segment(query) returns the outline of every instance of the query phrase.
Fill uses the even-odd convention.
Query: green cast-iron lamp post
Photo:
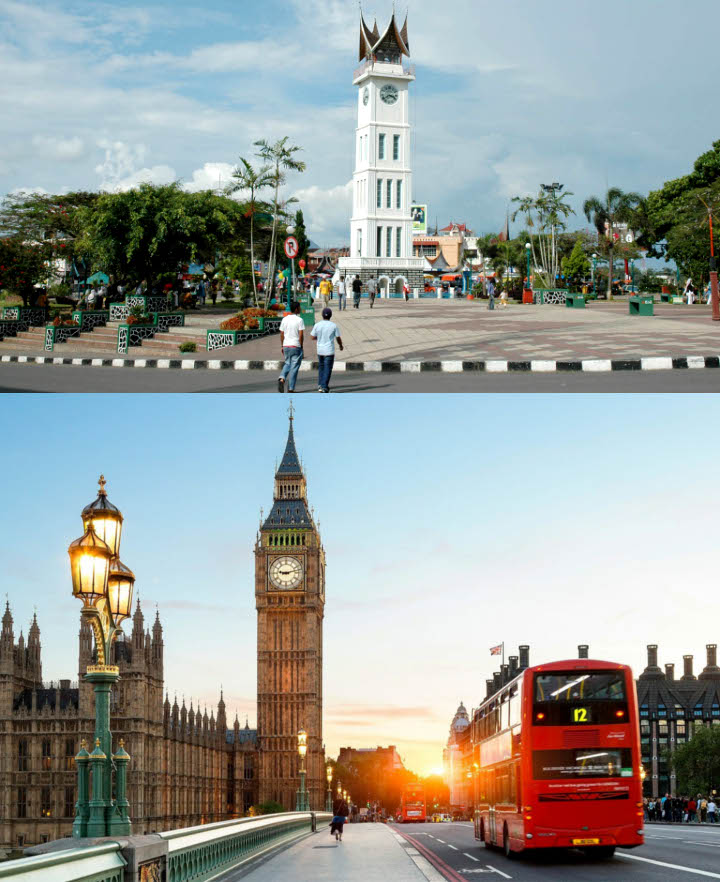
[[[332,766],[329,762],[326,767],[326,774],[328,786],[327,792],[326,803],[326,811],[331,813],[333,809],[332,802],[332,788],[333,770]]]
[[[84,739],[76,760],[78,775],[78,795],[73,831],[74,838],[129,835],[131,831],[127,793],[127,765],[131,759],[120,740],[117,752],[113,754],[110,727],[110,691],[119,678],[119,668],[110,664],[112,643],[119,633],[121,622],[130,616],[135,577],[130,569],[120,562],[119,553],[123,519],[121,512],[107,498],[104,476],[100,477],[98,498],[82,511],[84,535],[69,545],[73,595],[83,601],[82,615],[92,628],[96,649],[96,664],[88,666],[85,680],[93,684],[95,695],[95,724],[94,749],[88,753]],[[113,800],[113,770],[115,774]]]
[[[305,759],[307,751],[307,732],[302,728],[298,733],[298,752],[300,760],[300,766],[299,770],[300,780],[300,787],[297,792],[296,801],[296,811],[309,811],[309,805],[308,792],[306,788],[306,776]]]
[[[593,295],[596,296],[596,283],[597,265],[597,261],[598,257],[597,253],[593,253],[592,257],[593,261],[593,270],[592,274],[593,286]]]

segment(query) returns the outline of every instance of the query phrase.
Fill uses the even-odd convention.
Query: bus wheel
[[[510,844],[510,839],[507,824],[505,824],[503,828],[503,851],[506,858],[510,859],[514,859],[514,853],[511,849]]]
[[[486,837],[485,832],[484,821],[481,821],[480,828],[480,837],[486,849],[491,849],[491,844]]]
[[[610,859],[614,856],[615,850],[615,846],[598,846],[600,847],[595,847],[584,849],[584,853],[589,859],[598,861]]]

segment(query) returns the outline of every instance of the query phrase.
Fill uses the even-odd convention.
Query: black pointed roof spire
[[[289,475],[302,474],[302,469],[295,444],[293,427],[294,419],[294,407],[291,402],[289,409],[289,429],[286,447],[280,464],[277,470],[277,475]]]

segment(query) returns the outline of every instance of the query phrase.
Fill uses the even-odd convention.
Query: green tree
[[[678,746],[675,751],[667,753],[669,764],[676,773],[678,791],[687,795],[695,795],[699,793],[707,795],[720,786],[720,727],[714,726],[708,727],[696,723],[691,740]]]
[[[642,205],[644,199],[640,194],[632,192],[627,193],[619,188],[609,188],[605,196],[601,198],[593,196],[585,200],[583,207],[583,211],[588,220],[593,223],[597,231],[599,250],[607,257],[609,268],[607,294],[607,299],[612,300],[612,288],[614,272],[614,263],[616,252],[616,242],[614,238],[613,225],[617,223],[630,223]]]
[[[266,815],[285,812],[285,808],[280,803],[273,801],[269,801],[258,805],[253,806],[251,811],[254,816]]]
[[[0,290],[4,289],[21,297],[25,307],[32,304],[35,285],[47,279],[47,266],[43,249],[41,245],[24,240],[20,235],[0,237]]]
[[[515,197],[512,201],[518,204],[518,209],[511,215],[514,221],[518,215],[523,215],[529,233],[532,250],[533,265],[538,269],[543,285],[550,288],[555,287],[559,270],[558,237],[566,228],[565,219],[575,212],[566,200],[574,193],[541,189],[536,197]]]
[[[304,219],[303,211],[299,208],[295,214],[294,220],[295,236],[298,241],[299,251],[297,256],[301,259],[306,259],[310,242],[307,235]]]
[[[581,280],[587,276],[590,270],[590,262],[587,257],[583,248],[582,242],[578,237],[570,255],[562,259],[562,271],[567,280],[577,285]]]
[[[77,241],[77,250],[91,261],[95,269],[101,269],[114,277],[137,281],[146,280],[150,286],[164,273],[175,271],[181,264],[191,261],[214,263],[217,252],[227,244],[236,244],[241,226],[242,208],[233,200],[209,191],[186,193],[178,182],[160,186],[145,183],[134,189],[120,193],[102,193],[94,204],[80,211],[82,232]]]
[[[268,287],[272,288],[275,276],[276,261],[277,235],[278,225],[281,219],[279,190],[286,182],[288,172],[293,171],[301,173],[305,171],[307,165],[295,157],[303,148],[289,143],[289,138],[286,136],[271,144],[264,140],[256,141],[255,145],[258,149],[258,156],[271,168],[271,185],[274,190],[271,242],[269,252]]]
[[[255,260],[255,217],[257,212],[266,209],[264,205],[257,202],[258,193],[272,185],[272,177],[269,166],[266,165],[256,170],[245,158],[240,157],[240,164],[233,172],[234,183],[230,184],[228,188],[229,193],[240,191],[245,191],[249,193],[250,199],[248,205],[248,211],[250,222],[250,257],[253,269],[252,280],[255,305],[258,306],[258,297],[256,277],[254,272]]]

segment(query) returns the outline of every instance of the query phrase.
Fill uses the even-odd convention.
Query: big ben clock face
[[[281,589],[289,590],[297,588],[301,583],[303,576],[303,569],[302,562],[297,558],[285,556],[274,560],[270,566],[269,573],[270,581],[276,588]]]
[[[398,91],[393,85],[386,85],[381,88],[380,94],[381,100],[388,105],[392,105],[397,102],[399,95]]]

